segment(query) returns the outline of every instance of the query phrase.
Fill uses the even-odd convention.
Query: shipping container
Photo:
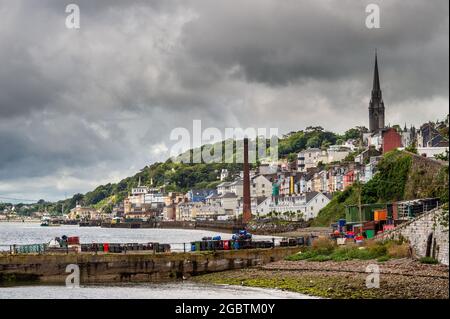
[[[375,230],[367,230],[365,231],[367,239],[370,239],[374,237],[375,235]]]
[[[383,210],[375,210],[374,213],[374,220],[377,221],[383,221],[387,220],[387,210],[385,209],[381,209]]]
[[[386,209],[386,204],[367,204],[361,206],[361,218],[360,215],[359,210],[359,206],[355,205],[347,206],[346,209],[346,222],[349,223],[356,222],[373,221],[374,219],[374,212],[375,210]]]

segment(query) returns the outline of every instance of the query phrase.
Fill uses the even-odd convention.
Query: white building
[[[222,181],[226,179],[227,177],[228,179],[229,173],[227,169],[222,169],[221,172],[220,177],[220,181]]]
[[[240,179],[237,180],[232,182],[224,182],[220,183],[217,187],[217,192],[220,196],[221,195],[228,193],[233,193],[239,197],[243,197],[243,181]]]
[[[243,196],[243,180],[237,180],[233,182],[229,185],[229,191],[234,194],[239,198]]]
[[[256,208],[256,213],[260,216],[264,216],[272,212],[278,213],[281,215],[287,212],[302,213],[304,221],[305,220],[316,218],[320,210],[326,206],[330,202],[330,198],[321,192],[310,192],[303,195],[299,195],[280,197],[277,204],[269,197],[263,201],[260,202]]]
[[[152,203],[159,204],[157,203],[164,204],[165,202],[165,198],[164,194],[160,193],[148,193],[144,195],[144,203],[147,204],[154,204]]]
[[[250,191],[250,195],[251,197],[255,197],[270,196],[272,193],[272,182],[265,177],[266,176],[259,175],[251,179]]]
[[[316,167],[320,160],[322,153],[321,149],[315,148],[311,148],[298,153],[297,159],[298,163],[298,171],[301,172],[306,172],[308,168]]]
[[[226,194],[224,193],[230,192],[230,188],[231,182],[221,182],[216,188],[219,195]]]
[[[350,154],[351,150],[350,148],[338,145],[333,145],[329,147],[327,151],[328,163],[339,162],[343,160]]]

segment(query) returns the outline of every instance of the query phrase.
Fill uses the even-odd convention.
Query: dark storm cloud
[[[381,5],[381,30],[370,30],[365,27],[365,7],[370,1],[335,1],[267,0],[223,1],[198,0],[186,1],[160,0],[156,1],[78,0],[81,11],[81,30],[65,29],[65,3],[61,1],[0,1],[0,193],[20,195],[24,185],[39,197],[59,198],[64,193],[86,191],[100,183],[117,180],[134,172],[153,161],[166,159],[170,147],[169,132],[179,126],[191,129],[193,119],[201,119],[203,127],[278,127],[281,134],[316,124],[337,132],[356,125],[367,125],[367,107],[371,86],[374,49],[379,49],[381,81],[389,121],[415,123],[441,116],[448,111],[448,2],[443,0],[429,1],[373,1]]]
[[[397,90],[405,95],[416,94],[420,97],[444,91],[448,84],[448,75],[443,72],[436,72],[438,68],[448,66],[448,40],[444,40],[448,26],[448,3],[444,1],[413,1],[406,4],[399,1],[391,2],[380,2],[382,27],[378,30],[370,30],[365,27],[365,7],[370,1],[340,1],[339,5],[329,6],[329,2],[311,1],[286,1],[280,2],[254,0],[235,7],[228,2],[202,1],[199,18],[189,23],[184,30],[184,43],[192,59],[226,69],[239,65],[242,74],[247,80],[265,83],[269,85],[285,85],[289,82],[306,81],[311,79],[332,80],[365,76],[369,81],[375,47],[379,50],[383,65],[390,65],[382,72],[392,72],[396,78],[403,78],[399,73],[408,74],[404,81],[392,81],[404,85],[412,80],[414,85],[410,90]]]

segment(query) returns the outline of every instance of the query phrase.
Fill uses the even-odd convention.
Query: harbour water
[[[266,289],[236,286],[212,285],[199,284],[191,282],[172,282],[174,283],[142,284],[96,285],[82,286],[78,288],[68,288],[64,286],[34,285],[26,286],[0,287],[0,299],[86,299],[122,299],[126,298],[141,299],[206,299],[210,298],[231,299],[235,298],[254,299],[286,298],[305,299],[312,298],[301,294],[272,289]],[[145,243],[150,242],[171,243],[173,250],[183,249],[182,243],[198,240],[206,236],[220,235],[224,238],[231,238],[231,234],[223,234],[216,232],[201,230],[175,229],[123,229],[92,227],[82,227],[71,225],[64,225],[57,227],[41,227],[39,223],[11,223],[0,223],[0,249],[9,250],[9,245],[18,244],[25,244],[48,243],[53,237],[70,236],[79,236],[82,243],[102,242],[131,243]],[[267,236],[255,236],[256,239],[267,239],[273,237]]]
[[[16,287],[0,288],[0,299],[309,299],[314,298],[301,294],[272,289],[267,289],[237,286],[215,285],[208,285],[189,282],[175,282],[177,283],[157,284],[134,284],[91,286],[82,286],[79,288],[68,288],[64,286],[22,286]]]
[[[43,227],[38,223],[4,222],[0,224],[0,250],[9,250],[9,245],[36,244],[48,243],[52,238],[64,236],[79,236],[81,243],[146,243],[151,242],[166,243],[171,244],[172,251],[180,251],[184,249],[183,243],[201,240],[202,237],[210,237],[218,235],[225,239],[231,239],[231,234],[202,230],[178,229],[153,229],[155,228],[141,229],[111,228],[91,227],[80,227],[77,225],[63,225],[56,227]],[[254,236],[255,239],[271,239],[271,236]],[[190,249],[188,244],[185,249]]]

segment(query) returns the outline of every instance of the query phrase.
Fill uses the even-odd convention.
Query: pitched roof
[[[311,192],[307,192],[305,196],[306,201],[307,203],[309,202],[315,197],[319,194],[319,192],[313,191]]]
[[[226,187],[230,185],[232,183],[230,182],[224,182],[220,183],[217,187]]]
[[[194,196],[205,196],[205,197],[211,194],[216,192],[216,190],[214,189],[192,189],[191,191]]]
[[[269,197],[264,196],[260,196],[256,198],[256,202],[258,206],[259,205],[267,199]]]
[[[237,198],[237,195],[234,193],[228,192],[224,194],[220,196],[218,197],[220,198]]]

